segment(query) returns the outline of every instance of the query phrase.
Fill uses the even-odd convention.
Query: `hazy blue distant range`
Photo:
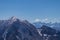
[[[52,28],[60,31],[60,23],[56,22],[57,23],[53,23],[49,22],[51,23],[39,22],[34,22],[33,25],[37,28],[43,27],[41,26],[44,25],[48,26]]]

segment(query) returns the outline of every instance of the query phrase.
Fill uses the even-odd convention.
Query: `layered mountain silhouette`
[[[15,17],[13,17],[7,20],[0,20],[0,40],[42,40],[42,38],[39,34],[36,28],[34,27],[36,26],[34,26],[26,20],[24,20],[22,21]]]

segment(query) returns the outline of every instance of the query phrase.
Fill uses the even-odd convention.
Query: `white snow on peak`
[[[9,24],[11,24],[16,21],[17,21],[18,17],[17,19],[14,15],[13,17],[11,17],[8,21]]]
[[[14,16],[12,17],[10,18],[12,19],[16,19],[16,17]]]
[[[14,16],[10,18],[10,20],[15,21],[18,19]]]

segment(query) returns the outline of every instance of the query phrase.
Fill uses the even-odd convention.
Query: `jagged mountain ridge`
[[[0,40],[42,40],[42,38],[39,34],[36,29],[32,24],[27,21],[22,21],[15,17],[13,17],[8,20],[0,20]]]

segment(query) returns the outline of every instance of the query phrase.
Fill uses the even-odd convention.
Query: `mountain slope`
[[[60,32],[55,30],[56,29],[53,29],[47,26],[43,25],[42,27],[37,29],[39,33],[43,38],[45,40],[60,40]]]
[[[33,25],[26,21],[21,21],[18,19],[14,17],[10,18],[12,19],[6,20],[0,20],[0,40],[42,40],[42,38],[39,34],[36,29]]]

